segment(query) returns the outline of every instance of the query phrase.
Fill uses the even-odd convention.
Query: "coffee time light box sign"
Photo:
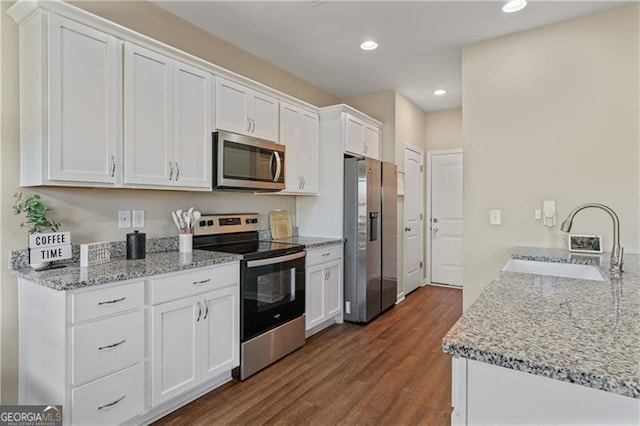
[[[34,233],[29,236],[29,243],[30,263],[40,263],[71,258],[72,254],[70,238],[70,232],[56,232],[52,233]]]

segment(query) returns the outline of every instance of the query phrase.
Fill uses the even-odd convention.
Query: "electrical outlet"
[[[351,314],[351,303],[350,301],[346,301],[345,304],[345,308],[346,314]]]
[[[132,213],[132,224],[133,228],[143,228],[145,225],[145,211],[143,210],[133,210]]]
[[[119,228],[122,229],[131,228],[131,210],[122,210],[118,212],[118,216]]]
[[[501,225],[501,210],[490,210],[490,225]]]

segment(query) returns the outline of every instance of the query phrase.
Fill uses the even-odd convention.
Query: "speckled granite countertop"
[[[594,388],[640,400],[640,255],[625,254],[624,274],[619,278],[611,277],[608,270],[609,254],[599,256],[574,254],[566,250],[552,249],[520,248],[513,254],[512,258],[552,262],[590,264],[599,267],[606,281],[591,281],[521,273],[501,272],[499,278],[490,283],[477,300],[458,321],[443,339],[443,350],[447,353],[508,368]]]
[[[37,272],[28,267],[14,270],[13,273],[20,277],[50,288],[61,291],[132,279],[149,277],[155,275],[209,266],[241,260],[242,256],[224,253],[199,250],[195,250],[191,253],[180,253],[176,251],[170,251],[147,254],[145,259],[137,260],[128,260],[124,258],[113,258],[107,263],[81,268],[77,262],[66,264],[61,268]]]
[[[345,241],[341,238],[335,238],[313,237],[298,236],[294,236],[289,238],[275,239],[271,240],[274,241],[295,244],[300,244],[305,246],[305,248],[314,248],[326,246],[331,245],[340,244]]]

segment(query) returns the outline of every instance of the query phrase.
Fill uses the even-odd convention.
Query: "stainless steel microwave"
[[[277,143],[223,131],[213,132],[213,164],[214,188],[221,189],[251,190],[260,191],[279,191],[285,189],[285,146]]]

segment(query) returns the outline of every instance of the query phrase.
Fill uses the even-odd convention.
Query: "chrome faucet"
[[[613,244],[610,267],[610,271],[615,274],[619,274],[622,272],[623,258],[623,249],[620,245],[619,224],[619,219],[614,210],[605,205],[597,203],[590,203],[581,205],[573,209],[569,214],[566,220],[562,224],[560,229],[564,232],[570,232],[575,215],[582,210],[589,208],[595,208],[603,210],[609,214],[613,222]]]

